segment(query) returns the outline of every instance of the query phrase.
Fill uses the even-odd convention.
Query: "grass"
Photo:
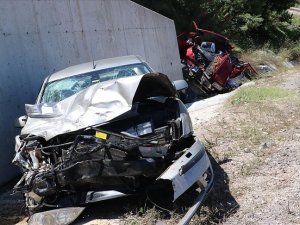
[[[229,160],[236,157],[240,157],[241,154],[246,154],[250,162],[240,165],[239,172],[241,176],[247,176],[255,172],[263,162],[263,158],[269,155],[276,148],[277,144],[290,138],[290,133],[286,131],[292,127],[300,126],[300,97],[299,93],[274,86],[270,86],[277,77],[275,77],[260,83],[258,87],[246,87],[239,90],[228,101],[222,109],[226,113],[213,124],[201,127],[203,139],[207,148],[218,163]]]
[[[154,208],[146,210],[144,213],[139,212],[137,213],[131,212],[125,215],[125,219],[124,224],[127,225],[149,225],[156,224],[156,222],[160,220],[160,215],[159,211]]]
[[[238,91],[236,95],[233,96],[230,102],[235,105],[236,104],[255,103],[274,100],[288,97],[293,95],[293,93],[292,92],[281,88],[273,87],[250,87],[246,88],[243,88]]]
[[[235,208],[230,209],[226,209],[226,204],[230,198],[221,199],[226,193],[230,193],[236,198],[241,198],[249,192],[247,183],[242,180],[248,180],[260,174],[269,157],[282,150],[282,146],[293,139],[295,129],[300,128],[300,95],[298,90],[293,91],[281,88],[281,84],[285,79],[283,75],[279,75],[260,79],[255,81],[256,86],[250,86],[240,89],[233,95],[219,112],[219,116],[207,123],[203,123],[195,132],[202,139],[211,155],[224,170],[230,179],[225,180],[228,185],[228,192],[224,190],[224,185],[215,184],[215,189],[219,190],[220,194],[216,194],[216,190],[210,195],[214,198],[209,197],[208,201],[200,211],[200,215],[195,216],[195,224],[221,224],[231,215]],[[299,68],[294,68],[292,73],[300,73]],[[223,203],[218,205],[212,202],[218,202]],[[219,174],[216,170],[214,174]]]
[[[290,58],[296,60],[296,59],[300,60],[300,42],[299,42],[293,46],[290,51]],[[299,21],[299,25],[300,27],[300,23]]]
[[[292,24],[299,27],[300,25],[300,16],[296,15],[294,15],[292,20]]]
[[[300,105],[299,93],[277,87],[260,86],[262,87],[249,87],[240,89],[229,101],[225,106],[228,107],[233,111],[237,111],[241,112],[238,118],[239,127],[232,131],[234,137],[236,137],[236,141],[238,144],[239,148],[246,148],[247,146],[254,147],[271,140],[279,140],[283,139],[281,131],[292,124],[291,115],[297,115],[298,120],[300,117],[297,109]]]
[[[284,63],[288,57],[289,59],[291,52],[290,54],[291,49],[283,48],[277,51],[276,53],[270,50],[271,49],[267,46],[266,45],[263,49],[257,50],[250,50],[244,51],[241,55],[241,59],[246,62],[248,62],[254,67],[261,65],[271,65],[271,66],[276,68],[280,72],[286,71],[286,68],[284,64]]]

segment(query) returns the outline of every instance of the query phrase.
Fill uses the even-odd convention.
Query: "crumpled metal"
[[[132,76],[132,77],[99,83],[93,85],[57,103],[48,104],[26,105],[26,110],[28,115],[28,119],[24,127],[21,132],[21,134],[29,134],[43,137],[46,141],[60,134],[82,129],[90,126],[103,123],[116,117],[131,109],[133,98],[140,82],[143,76]]]

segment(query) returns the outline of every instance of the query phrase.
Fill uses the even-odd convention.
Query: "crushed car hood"
[[[26,110],[28,117],[26,124],[22,130],[20,135],[34,135],[42,137],[47,141],[56,136],[62,134],[86,128],[87,127],[107,122],[124,113],[130,110],[134,102],[142,101],[144,99],[157,96],[176,97],[176,91],[174,87],[167,77],[168,76],[158,73],[151,73],[145,75],[129,77],[95,84],[57,103],[45,103],[33,105],[26,105]]]

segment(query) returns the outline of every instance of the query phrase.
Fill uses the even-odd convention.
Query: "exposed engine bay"
[[[61,135],[47,142],[36,136],[28,136],[23,139],[20,150],[15,159],[25,170],[24,179],[24,185],[21,189],[21,184],[16,185],[16,189],[28,192],[27,206],[32,209],[36,207],[44,201],[56,199],[68,188],[68,192],[99,190],[108,190],[131,191],[140,188],[140,181],[133,176],[156,178],[169,166],[171,162],[182,154],[184,149],[178,150],[177,145],[186,142],[186,148],[191,144],[191,137],[183,138],[180,117],[177,110],[178,102],[173,99],[167,99],[163,104],[152,99],[137,104],[133,111],[129,112],[109,123],[68,134]]]

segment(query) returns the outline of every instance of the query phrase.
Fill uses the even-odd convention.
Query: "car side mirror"
[[[24,116],[21,116],[15,120],[15,122],[14,126],[17,128],[23,128],[25,125],[27,121],[27,117],[28,118],[25,114]]]
[[[176,91],[180,91],[184,90],[188,88],[188,83],[184,80],[177,80],[173,82],[174,88],[175,86]]]

